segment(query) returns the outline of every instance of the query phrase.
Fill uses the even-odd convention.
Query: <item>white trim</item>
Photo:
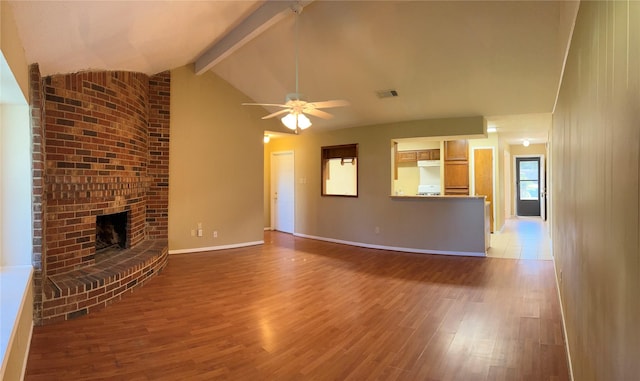
[[[264,227],[264,229],[262,230],[267,231],[271,231],[274,229],[271,227]]]
[[[172,255],[173,254],[178,254],[195,253],[209,251],[216,251],[228,249],[259,245],[264,244],[264,240],[258,241],[246,242],[234,244],[205,247],[185,249],[169,250],[168,254]]]
[[[335,243],[343,244],[374,249],[386,250],[404,252],[424,254],[446,255],[463,256],[486,257],[486,252],[474,252],[452,251],[435,250],[400,247],[381,245],[377,245],[358,242],[341,240],[304,234],[294,232],[293,235],[299,237],[313,239]]]
[[[557,294],[560,308],[563,330],[563,338],[565,342],[565,347],[567,356],[567,360],[569,369],[570,380],[573,381],[574,379],[574,374],[571,359],[571,355],[568,341],[565,317],[560,290],[560,285],[558,279],[558,275],[556,265],[556,259],[552,249],[552,260],[554,267],[554,278],[555,278]]]
[[[574,16],[573,14],[573,21],[571,25],[568,38],[566,47],[564,51],[562,66],[560,72],[560,76],[557,88],[553,106],[552,110],[552,114],[555,113],[560,93],[565,71],[566,66],[571,46],[573,36],[577,19],[577,15],[579,10],[580,4],[579,0],[576,5]],[[571,6],[570,2],[565,2],[562,6]]]

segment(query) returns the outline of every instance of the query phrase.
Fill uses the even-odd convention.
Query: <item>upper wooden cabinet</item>
[[[398,151],[396,160],[398,163],[407,162],[416,162],[417,160],[417,152],[415,151]]]
[[[444,141],[444,190],[446,195],[469,195],[469,179],[468,156],[468,144],[467,140],[456,140],[452,141]]]
[[[455,140],[451,141],[444,141],[444,161],[457,161],[459,160],[464,161],[468,161],[468,140]]]
[[[427,150],[423,150],[417,151],[417,160],[439,160],[440,158],[440,149],[429,149]]]
[[[428,149],[426,150],[415,150],[401,151],[397,151],[396,161],[400,163],[405,162],[415,162],[419,160],[440,160],[440,149]]]

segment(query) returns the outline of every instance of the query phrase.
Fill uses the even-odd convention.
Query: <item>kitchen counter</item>
[[[404,198],[415,199],[452,199],[450,198],[459,199],[486,199],[486,196],[478,196],[456,195],[438,195],[434,196],[430,195],[390,195],[391,198],[406,199]]]
[[[489,212],[486,196],[450,195],[429,196],[425,195],[391,195],[390,198],[394,209],[404,217],[397,221],[398,230],[397,235],[402,237],[403,242],[412,242],[426,252],[453,255],[485,256],[490,245]]]

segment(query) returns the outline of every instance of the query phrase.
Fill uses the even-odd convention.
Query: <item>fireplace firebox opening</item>
[[[128,216],[129,212],[125,211],[126,212],[96,216],[96,253],[112,249],[119,250],[126,249],[128,246],[127,232],[128,220]]]

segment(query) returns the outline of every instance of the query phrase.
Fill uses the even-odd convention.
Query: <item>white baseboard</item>
[[[269,231],[274,230],[270,227],[264,227],[264,231]]]
[[[238,248],[257,245],[264,244],[264,240],[259,240],[261,241],[246,242],[234,244],[226,245],[215,246],[195,248],[183,249],[173,250],[169,250],[168,254],[178,254],[195,253],[207,251],[215,251],[227,249]]]
[[[404,252],[424,254],[464,256],[486,257],[486,252],[472,252],[450,251],[423,249],[400,247],[369,244],[365,243],[341,240],[304,234],[300,233],[293,233],[293,235],[305,238],[313,239],[335,243],[344,244],[354,246],[376,249],[385,250]]]

